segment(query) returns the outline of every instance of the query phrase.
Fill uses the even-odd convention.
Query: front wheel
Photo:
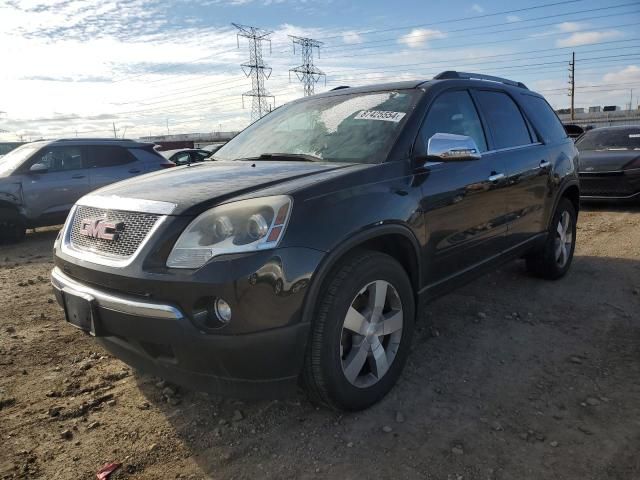
[[[529,271],[538,276],[549,279],[558,279],[565,275],[571,264],[575,248],[577,215],[573,203],[566,198],[562,198],[557,207],[545,243],[544,248],[540,251],[530,255],[526,259],[526,264]]]
[[[344,259],[333,271],[319,300],[303,370],[303,381],[308,393],[313,400],[333,408],[344,410],[358,410],[366,408],[378,401],[394,386],[402,370],[408,354],[413,331],[415,311],[413,288],[405,270],[394,258],[378,252],[361,251]]]
[[[26,229],[23,222],[18,219],[11,219],[7,220],[0,220],[0,243],[16,243],[21,242],[24,238],[26,234]]]

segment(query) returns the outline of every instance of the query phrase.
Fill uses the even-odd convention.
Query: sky
[[[265,84],[278,106],[303,95],[303,85],[288,70],[301,64],[300,50],[293,51],[290,35],[308,37],[323,42],[313,61],[326,74],[314,87],[317,93],[342,85],[356,86],[395,80],[428,79],[443,70],[460,70],[496,75],[521,81],[547,98],[554,108],[568,108],[568,70],[572,52],[576,53],[576,107],[602,105],[637,106],[640,93],[640,0],[538,0],[534,2],[498,0],[356,0],[125,0],[113,2],[102,0],[0,0],[0,141],[79,136],[114,136],[138,137],[170,133],[229,131],[244,128],[251,120],[251,99],[241,96],[252,88],[240,65],[249,60],[249,44],[245,38],[238,38],[233,23],[255,26],[271,32],[271,42],[262,44],[264,62],[273,69]]]

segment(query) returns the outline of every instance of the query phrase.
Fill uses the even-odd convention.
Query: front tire
[[[303,372],[303,383],[312,400],[335,409],[346,410],[360,410],[368,407],[380,400],[395,384],[402,370],[410,348],[415,317],[415,304],[412,286],[407,274],[400,264],[391,256],[373,251],[359,251],[341,261],[333,270],[318,301]]]
[[[21,242],[24,238],[26,234],[26,228],[23,222],[19,219],[12,219],[8,220],[0,221],[0,243],[17,243]]]
[[[542,250],[526,257],[527,269],[536,276],[553,280],[563,277],[567,272],[571,264],[575,248],[577,215],[575,208],[570,200],[563,197],[559,202],[550,227],[545,244]]]

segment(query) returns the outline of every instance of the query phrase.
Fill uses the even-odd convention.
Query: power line
[[[456,38],[479,35],[487,35],[542,27],[556,25],[557,21],[521,27],[521,23],[576,15],[582,13],[587,13],[631,6],[638,7],[638,2],[632,2],[611,6],[589,9],[567,13],[549,15],[521,20],[513,23],[519,25],[513,28],[498,30],[486,31],[487,28],[504,26],[504,22],[489,25],[466,27],[457,29],[442,31],[441,33],[445,35],[481,29],[484,31],[465,35],[456,35]],[[347,47],[343,45],[330,45],[324,48],[330,50],[338,48],[342,51],[347,50],[359,49],[364,45],[386,43],[397,43],[397,38],[382,39],[363,42]],[[636,10],[631,12],[625,12],[579,18],[572,18],[573,22],[606,18],[627,15],[637,13]],[[432,32],[425,32],[425,33],[413,35],[413,38],[419,39],[423,37],[428,37]],[[444,40],[446,38],[435,38],[433,39],[425,38],[425,40],[436,41]],[[572,32],[562,32],[565,33],[574,33]]]
[[[314,88],[319,79],[324,76],[326,82],[326,76],[324,72],[314,65],[313,56],[313,49],[316,48],[319,56],[319,50],[323,42],[309,38],[289,35],[293,43],[293,50],[295,55],[295,46],[299,45],[301,50],[302,64],[289,70],[289,76],[293,71],[304,86],[304,96],[309,96],[314,94]]]

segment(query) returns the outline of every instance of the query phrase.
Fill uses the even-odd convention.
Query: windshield
[[[218,160],[256,159],[262,155],[271,160],[278,160],[277,155],[268,158],[268,154],[298,155],[300,159],[336,162],[379,163],[385,159],[408,116],[414,107],[418,97],[418,91],[387,91],[359,94],[344,94],[327,97],[310,98],[281,107],[250,126],[215,153],[214,158]]]
[[[4,156],[0,158],[0,175],[9,174],[19,167],[28,157],[40,147],[40,145],[30,144],[25,144],[11,151]]]
[[[640,127],[632,128],[592,130],[586,133],[576,141],[576,146],[581,150],[594,150],[617,149],[640,149]]]

